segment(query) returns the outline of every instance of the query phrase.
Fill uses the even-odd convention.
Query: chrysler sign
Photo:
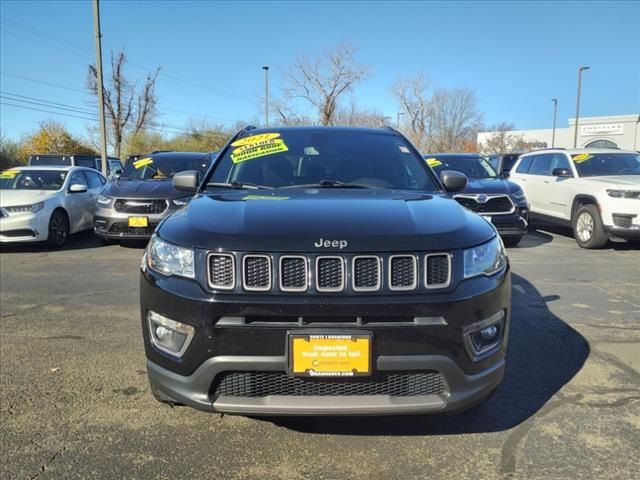
[[[624,126],[623,124],[593,124],[591,125],[582,125],[580,128],[581,136],[611,135],[619,135],[623,134]]]

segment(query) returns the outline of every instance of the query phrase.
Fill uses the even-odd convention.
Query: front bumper
[[[51,212],[43,210],[36,213],[28,212],[14,213],[10,213],[0,219],[0,243],[27,242],[39,242],[48,240],[48,226]]]
[[[94,220],[94,233],[100,237],[110,240],[115,240],[128,239],[132,240],[139,239],[149,239],[157,226],[163,219],[175,212],[178,208],[170,206],[161,214],[145,214],[125,213],[114,210],[113,206],[106,208],[96,205]],[[128,222],[130,217],[147,217],[148,221],[148,227],[129,227]]]
[[[640,225],[634,225],[630,227],[610,226],[605,225],[604,228],[605,232],[611,237],[615,237],[627,240],[640,240]]]
[[[528,214],[520,212],[516,209],[515,213],[508,214],[488,215],[485,217],[490,217],[492,223],[496,228],[501,237],[521,237],[526,234],[528,226]]]
[[[456,411],[475,404],[497,387],[503,377],[510,320],[510,274],[508,269],[490,278],[478,277],[461,282],[453,292],[425,295],[376,295],[340,298],[315,296],[279,296],[271,298],[249,293],[241,295],[205,293],[196,282],[174,277],[167,278],[147,270],[140,275],[141,311],[148,372],[151,387],[157,397],[169,402],[187,405],[204,411],[256,415],[273,415],[402,414]],[[307,325],[293,327],[264,321],[266,316],[279,320],[297,316],[313,319],[315,315],[319,321],[308,327],[330,333],[341,333],[346,327],[330,319],[354,315],[387,319],[399,316],[439,319],[441,322],[391,324],[374,322],[357,327],[373,334],[373,364],[372,378],[392,372],[438,372],[444,379],[445,389],[434,394],[397,396],[391,395],[291,395],[237,396],[219,395],[214,388],[218,376],[226,372],[277,372],[284,376],[287,371],[286,343],[288,332],[304,330]],[[178,361],[156,349],[150,341],[146,317],[149,310],[195,327],[196,333],[183,357]],[[463,338],[465,328],[500,311],[505,313],[500,343],[491,352],[473,360],[467,352]],[[254,324],[248,320],[255,316],[264,319]]]

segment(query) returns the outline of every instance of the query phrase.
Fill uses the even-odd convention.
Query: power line
[[[18,105],[5,102],[0,100],[0,104],[28,110],[38,111],[52,114],[62,116],[77,118],[92,121],[98,121],[94,118],[89,118],[71,114],[58,112],[32,107],[22,105]]]
[[[64,109],[67,110],[74,110],[78,113],[81,113],[91,115],[96,115],[93,111],[70,105],[46,100],[28,96],[21,95],[5,91],[0,90],[0,96],[1,96],[8,100],[17,101],[23,101],[27,103],[36,103],[43,102],[49,104],[44,106]],[[6,98],[7,95],[13,97],[19,97],[17,98]]]
[[[54,87],[85,94],[89,94],[89,91],[74,88],[57,84],[31,78],[6,72],[0,71],[0,75],[2,75],[19,79],[41,84]]]

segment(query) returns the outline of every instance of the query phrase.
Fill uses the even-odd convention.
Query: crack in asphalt
[[[60,454],[66,450],[66,446],[63,446],[61,450],[56,451],[48,461],[41,465],[39,471],[34,475],[30,477],[30,480],[33,480],[39,477],[42,473],[46,471],[46,469]]]

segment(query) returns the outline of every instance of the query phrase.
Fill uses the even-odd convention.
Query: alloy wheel
[[[588,242],[593,235],[594,227],[594,222],[592,216],[587,212],[582,212],[578,218],[576,223],[577,231],[577,235],[579,239],[583,242]]]

